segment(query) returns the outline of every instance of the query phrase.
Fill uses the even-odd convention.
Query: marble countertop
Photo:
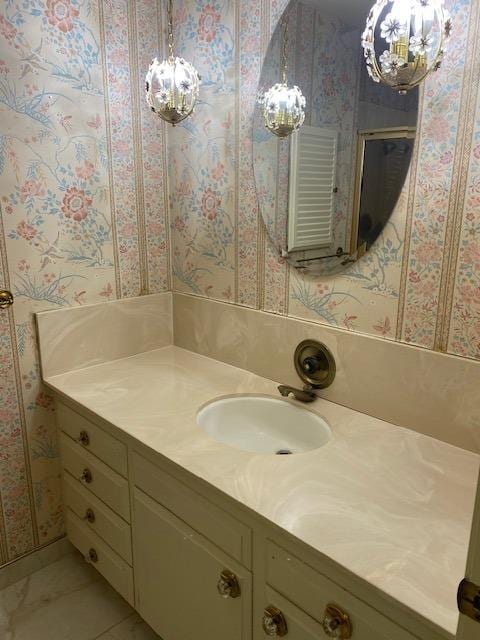
[[[195,423],[199,407],[215,398],[231,394],[267,394],[279,397],[276,383],[248,372],[176,347],[171,346],[138,355],[48,378],[47,384],[149,447],[268,519],[349,570],[454,635],[457,627],[456,589],[464,574],[480,457],[469,452],[321,399],[308,406],[327,420],[333,430],[330,442],[318,450],[291,456],[260,455],[234,449],[213,440]]]

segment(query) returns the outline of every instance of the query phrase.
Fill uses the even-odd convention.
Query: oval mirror
[[[280,254],[294,266],[319,274],[331,274],[341,272],[369,251],[386,226],[398,200],[405,182],[412,157],[417,123],[419,97],[417,88],[402,95],[386,85],[374,82],[368,75],[362,47],[362,35],[373,0],[291,0],[279,22],[268,47],[262,70],[253,128],[254,171],[260,208],[270,238]],[[283,72],[289,87],[297,86],[305,98],[305,120],[297,131],[283,138],[266,127],[269,111],[275,106],[264,101],[265,92],[282,80]]]

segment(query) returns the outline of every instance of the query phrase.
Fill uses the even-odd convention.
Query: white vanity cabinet
[[[101,421],[97,424],[59,401],[58,412],[63,469],[67,530],[70,539],[84,555],[133,606],[163,640],[265,640],[269,637],[284,637],[288,640],[321,640],[329,637],[359,640],[434,640],[442,638],[425,623],[422,631],[411,633],[369,604],[362,589],[361,597],[338,585],[324,570],[320,557],[310,564],[312,554],[293,538],[284,536],[277,527],[247,510],[205,483],[200,483],[189,473],[169,463],[128,436]]]

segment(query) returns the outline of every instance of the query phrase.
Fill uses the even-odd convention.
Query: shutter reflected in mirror
[[[338,133],[334,130],[316,127],[305,126],[291,139],[291,159],[290,174],[288,248],[289,252],[330,246],[333,240],[333,229]]]

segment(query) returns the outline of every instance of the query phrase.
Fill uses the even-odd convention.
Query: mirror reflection
[[[362,45],[362,36],[372,0],[292,0],[281,18],[270,42],[263,66],[254,123],[254,166],[259,202],[269,236],[281,255],[294,265],[315,273],[335,273],[343,270],[364,255],[381,235],[395,207],[405,182],[412,157],[418,112],[418,88],[401,95],[386,85],[373,82],[367,73]],[[265,93],[284,80],[292,90],[295,86],[304,97],[304,119],[301,126],[293,126],[291,135],[281,138],[274,126],[266,127],[265,112],[273,112],[275,106],[264,99]],[[288,123],[282,122],[278,131],[289,131]]]

